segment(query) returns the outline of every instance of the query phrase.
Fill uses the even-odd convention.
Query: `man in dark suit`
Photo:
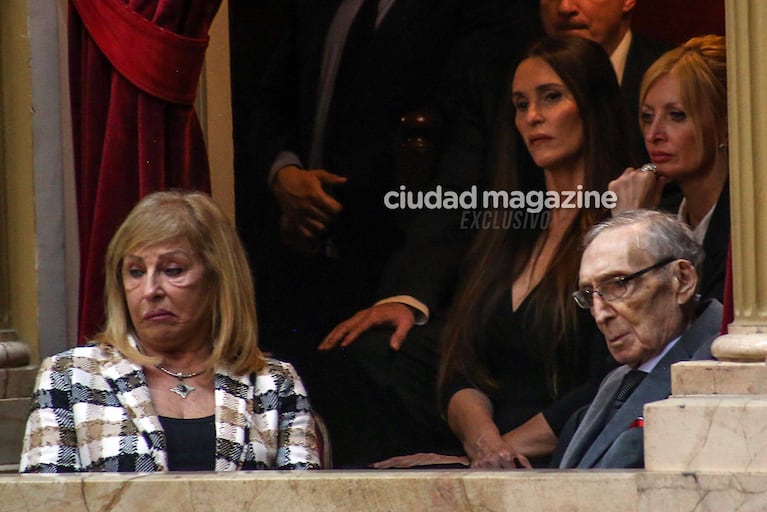
[[[363,334],[365,339],[347,346],[353,339],[345,338],[347,322],[327,338],[321,348],[330,352],[343,341],[345,360],[362,371],[362,378],[353,383],[357,388],[368,382],[367,403],[354,406],[357,412],[368,419],[359,429],[366,441],[366,453],[359,453],[370,462],[412,451],[433,451],[455,441],[436,409],[435,382],[440,323],[431,321],[405,341],[406,334],[417,320],[425,321],[449,300],[463,252],[473,231],[460,229],[460,213],[443,210],[421,210],[414,215],[406,230],[406,240],[388,263],[379,287],[368,290],[386,301],[355,316],[350,326],[357,335],[376,325],[400,325],[397,335],[386,329],[371,329]],[[437,175],[424,189],[431,190],[438,184],[446,190],[462,191],[479,183],[489,184],[491,144],[497,111],[505,91],[507,74],[526,45],[542,33],[538,16],[538,0],[476,0],[463,5],[461,25],[441,82],[442,127]],[[374,409],[375,419],[361,411],[365,406]],[[396,321],[386,315],[393,310]]]
[[[401,243],[405,221],[383,205],[385,192],[397,189],[403,177],[398,174],[398,137],[403,117],[414,111],[431,112],[438,109],[438,96],[446,62],[461,22],[466,0],[295,0],[283,43],[275,53],[261,89],[253,93],[256,101],[249,137],[255,169],[268,185],[275,203],[269,212],[271,232],[251,242],[259,295],[260,332],[264,347],[279,357],[293,362],[304,378],[315,405],[325,416],[332,433],[337,462],[341,465],[353,446],[350,416],[355,411],[357,389],[345,388],[345,401],[336,400],[345,381],[340,375],[347,370],[338,354],[320,357],[316,348],[332,326],[374,300],[376,286],[387,258]],[[242,230],[247,220],[237,219]]]
[[[702,263],[703,251],[686,225],[669,215],[651,210],[635,210],[617,216],[596,226],[586,235],[579,276],[579,290],[573,295],[579,306],[590,309],[613,357],[622,364],[605,377],[594,400],[587,410],[573,418],[570,431],[578,424],[572,436],[560,435],[557,453],[563,453],[559,468],[643,468],[643,408],[646,403],[667,398],[671,391],[670,366],[677,361],[711,359],[710,345],[718,335],[721,323],[722,305],[714,299],[701,303],[697,300],[698,276],[696,269]]]
[[[631,29],[631,15],[638,0],[540,0],[541,16],[545,32],[550,35],[575,35],[594,40],[604,47],[610,56],[618,78],[627,109],[631,137],[633,166],[638,166],[649,161],[639,124],[639,92],[643,75],[649,66],[663,53],[672,47],[666,43],[647,38],[635,33]]]

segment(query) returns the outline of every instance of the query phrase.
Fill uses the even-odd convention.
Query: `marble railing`
[[[688,512],[750,510],[767,510],[767,474],[668,473],[644,471],[479,471],[460,470],[428,471],[414,470],[368,471],[259,472],[188,474],[144,474],[30,475],[0,476],[0,512],[151,511],[235,511],[280,510],[316,512],[438,511],[443,512],[488,511],[540,512],[562,511],[635,512]]]

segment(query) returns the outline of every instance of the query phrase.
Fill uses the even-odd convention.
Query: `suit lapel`
[[[118,353],[113,353],[101,366],[102,375],[109,384],[115,396],[125,410],[128,417],[135,427],[140,437],[144,439],[160,471],[167,469],[168,465],[165,438],[163,430],[153,405],[150,392],[142,368]]]
[[[398,15],[399,17],[399,12],[402,8],[403,4],[407,4],[407,0],[395,0],[387,11],[384,17],[376,27],[376,31],[378,34],[382,30],[386,30],[391,23],[392,15],[393,13],[395,21]],[[380,6],[384,0],[378,0],[379,8],[380,13]]]
[[[578,465],[579,468],[589,468],[594,467],[604,454],[621,434],[626,431],[637,418],[643,416],[643,409],[645,404],[667,398],[670,393],[670,368],[673,363],[683,360],[688,360],[692,355],[681,338],[658,363],[654,369],[644,379],[594,441],[590,448],[586,452]]]
[[[253,428],[254,388],[250,379],[250,375],[238,376],[231,373],[225,368],[218,368],[215,377],[216,470],[221,471],[235,470],[241,467],[247,455],[248,437],[258,434],[261,429]],[[164,432],[152,403],[150,392],[143,371],[140,366],[133,363],[121,356],[108,358],[102,366],[102,375],[110,385],[117,399],[125,410],[130,420],[147,443],[159,470],[165,470],[168,466]]]
[[[413,19],[417,19],[422,15],[418,12],[425,8],[425,3],[423,0],[419,1],[409,0],[395,0],[378,26],[376,30],[376,36],[373,40],[372,45],[382,51],[391,51],[386,47],[396,41],[403,45],[412,43],[403,36],[403,26],[407,26]]]
[[[250,375],[244,375],[238,376],[231,373],[225,368],[219,368],[216,373],[215,380],[215,413],[216,435],[216,471],[229,471],[236,470],[242,467],[247,455],[246,447],[249,442],[248,435],[252,436],[257,429],[253,429],[254,393],[254,387],[251,382]]]
[[[561,467],[591,468],[595,466],[620,435],[627,430],[638,417],[643,416],[644,404],[667,398],[671,391],[671,365],[676,362],[700,358],[710,358],[710,345],[718,335],[722,312],[722,305],[718,302],[713,300],[702,303],[699,307],[698,318],[685,332],[680,339],[658,363],[630,396],[609,423],[602,428],[602,422],[620,385],[623,375],[628,372],[628,367],[622,366],[611,373],[605,380],[581,425],[574,436],[563,457]]]
[[[576,467],[584,454],[594,442],[604,425],[605,418],[608,413],[615,395],[619,388],[624,375],[630,370],[627,366],[621,366],[608,375],[599,390],[568,446],[562,459],[560,467],[565,468]]]

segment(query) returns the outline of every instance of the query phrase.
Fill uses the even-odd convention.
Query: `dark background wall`
[[[679,45],[694,35],[713,34],[724,35],[725,27],[725,15],[724,0],[638,0],[633,19],[633,25],[637,31],[645,35]]]
[[[235,191],[236,211],[238,226],[247,246],[251,248],[264,248],[275,241],[268,238],[273,235],[266,227],[264,208],[273,207],[261,174],[252,167],[248,153],[255,141],[247,141],[247,128],[251,121],[250,104],[273,50],[279,42],[291,6],[295,0],[230,0],[229,5],[233,114],[235,154]],[[638,0],[633,22],[636,32],[675,44],[682,43],[690,37],[710,33],[725,34],[724,0]],[[260,256],[257,249],[251,251],[251,257],[257,260]]]
[[[279,43],[288,19],[289,9],[295,0],[229,0],[230,40],[230,53],[234,154],[235,213],[238,229],[251,258],[253,268],[260,268],[260,259],[266,257],[262,248],[273,247],[275,232],[266,225],[274,219],[267,214],[274,205],[261,173],[257,173],[252,164],[251,150],[254,142],[248,140],[248,129],[252,121],[252,101],[273,52]]]

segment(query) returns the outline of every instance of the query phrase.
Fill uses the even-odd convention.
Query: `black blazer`
[[[705,252],[705,257],[700,274],[699,292],[703,300],[713,298],[723,302],[727,260],[730,238],[730,207],[729,182],[726,183],[715,206],[702,246]]]

